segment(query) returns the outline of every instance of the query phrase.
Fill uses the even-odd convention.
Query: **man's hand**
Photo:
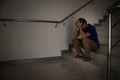
[[[78,19],[75,23],[76,27],[79,27],[79,29],[82,25],[83,24],[79,22],[79,21]]]

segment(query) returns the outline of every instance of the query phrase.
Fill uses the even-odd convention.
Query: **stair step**
[[[108,23],[107,25],[103,25],[96,27],[97,32],[100,31],[104,32],[104,31],[108,30]]]
[[[108,51],[104,49],[103,50],[104,52],[101,51],[91,52],[91,55],[93,59],[92,58],[91,63],[93,63],[94,64],[105,68],[107,65],[107,55]],[[113,71],[114,69],[116,72],[120,72],[120,58],[114,57],[112,55],[111,62]],[[73,53],[76,54],[76,52],[74,48],[73,49]],[[107,47],[106,46],[106,48],[107,48]],[[106,51],[106,52],[105,53],[105,51]]]
[[[104,45],[106,46],[101,45],[99,49],[93,53],[97,54],[106,55],[107,55],[108,51],[108,46]],[[111,56],[113,57],[120,58],[120,53],[119,55],[120,50],[120,46],[116,46],[112,51]]]
[[[74,73],[80,77],[81,77],[82,80],[103,80],[103,76],[104,70],[101,68],[95,65],[88,62],[85,62],[80,59],[74,58],[74,54],[64,54],[63,56],[66,60],[68,63],[65,65],[70,67],[69,68],[69,69],[74,72]]]
[[[108,44],[108,30],[107,32],[105,31],[97,31],[98,35],[99,41],[101,44]]]
[[[104,45],[100,44],[100,48],[96,51],[94,53],[96,54],[107,55],[108,51],[108,45]],[[117,46],[113,49],[111,54],[113,57],[120,58],[120,53],[119,55],[120,50],[120,46],[119,45]],[[72,52],[76,54],[76,52],[75,48],[72,48]]]

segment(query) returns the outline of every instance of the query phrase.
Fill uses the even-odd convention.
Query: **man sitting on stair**
[[[74,57],[78,58],[82,57],[83,59],[87,61],[91,60],[91,57],[90,52],[95,50],[99,48],[99,42],[97,34],[95,27],[90,24],[87,24],[87,21],[83,18],[79,18],[75,23],[75,25],[73,33],[72,41],[73,45],[75,48],[77,52],[77,55]],[[83,51],[80,49],[82,48],[86,51],[85,52],[84,54]]]

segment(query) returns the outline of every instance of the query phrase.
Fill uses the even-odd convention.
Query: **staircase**
[[[94,24],[94,25],[96,28],[98,34],[100,45],[101,43],[99,50],[98,50],[95,52],[91,52],[92,58],[92,60],[88,62],[85,62],[80,59],[73,58],[76,53],[75,48],[71,45],[70,44],[70,49],[69,51],[71,52],[65,52],[67,53],[63,54],[63,58],[64,58],[70,63],[65,65],[67,66],[71,66],[70,70],[71,70],[77,74],[78,76],[85,80],[106,80],[107,74],[107,62],[108,46],[108,29],[109,31],[108,26],[108,17],[106,16],[104,16],[102,20],[99,20],[99,24]],[[111,62],[111,80],[120,80],[120,52],[119,54],[120,50],[120,45],[118,42],[117,47],[116,45],[112,51]],[[112,45],[114,45],[119,39],[120,41],[120,22],[112,29]],[[120,14],[120,10],[119,10],[114,13],[113,12],[112,22],[113,20],[112,25],[113,23],[112,27],[113,26],[117,23],[116,22],[120,21]]]

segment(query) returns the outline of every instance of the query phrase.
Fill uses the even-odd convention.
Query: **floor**
[[[39,62],[29,63],[19,64],[15,64],[1,65],[0,68],[0,80],[103,80],[102,69],[88,62],[85,62],[80,59],[77,59],[72,56],[68,54],[65,54],[61,60],[53,61]]]

